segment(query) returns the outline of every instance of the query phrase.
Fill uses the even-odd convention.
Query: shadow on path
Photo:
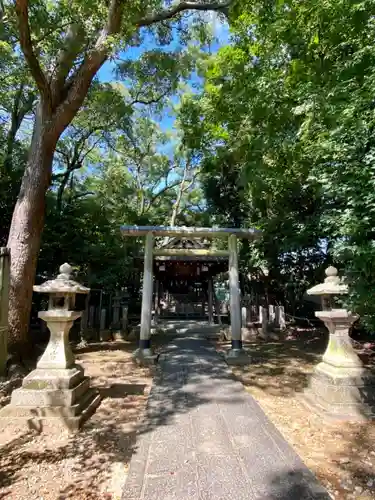
[[[159,500],[168,499],[185,500],[226,500],[233,497],[237,500],[263,499],[329,499],[330,497],[266,416],[258,404],[245,390],[210,344],[197,336],[173,339],[160,358],[160,364],[149,398],[146,418],[139,430],[137,449],[132,458],[128,477],[123,494],[123,500]]]

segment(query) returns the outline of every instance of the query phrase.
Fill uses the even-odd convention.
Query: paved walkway
[[[234,380],[227,366],[207,341],[197,337],[174,339],[160,359],[160,368],[151,391],[146,421],[140,431],[123,494],[123,500],[229,500],[280,499],[296,500],[315,499],[326,500],[330,497],[273,425],[256,402],[243,388],[242,384]]]

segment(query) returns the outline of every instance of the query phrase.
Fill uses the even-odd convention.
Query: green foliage
[[[175,210],[176,222],[193,223],[201,216],[198,212],[202,195],[196,180],[196,168],[191,165],[186,176],[184,154],[176,137],[172,148],[169,142],[171,135],[161,131],[159,126],[149,117],[147,112],[132,115],[131,110],[126,104],[128,97],[127,92],[119,92],[120,87],[116,87],[114,93],[109,87],[96,85],[84,106],[58,144],[55,159],[55,172],[52,190],[48,195],[47,216],[38,268],[38,276],[52,276],[59,261],[70,261],[79,269],[81,279],[93,288],[118,289],[126,284],[137,282],[138,270],[134,268],[133,258],[141,249],[141,242],[132,238],[124,240],[120,232],[120,226],[124,224],[151,225],[168,224]],[[179,205],[175,206],[181,190]]]
[[[130,279],[132,267],[132,261],[129,255],[128,246],[124,243],[120,234],[118,221],[113,221],[107,209],[101,205],[100,200],[93,196],[85,198],[78,198],[70,204],[66,204],[62,213],[56,211],[56,199],[51,193],[48,198],[48,213],[38,267],[38,275],[43,276],[51,276],[55,274],[58,262],[68,261],[73,263],[79,270],[79,276],[85,283],[94,288],[114,289],[120,288]]]
[[[220,218],[243,224],[255,224],[263,229],[265,236],[259,256],[270,272],[272,286],[283,285],[280,292],[287,294],[289,277],[296,281],[301,295],[306,287],[323,278],[321,273],[323,264],[333,259],[349,277],[351,292],[348,304],[360,313],[370,328],[375,328],[375,311],[371,301],[373,286],[375,220],[373,127],[375,107],[373,102],[375,75],[374,18],[375,2],[347,0],[303,3],[292,0],[287,2],[239,1],[231,11],[232,42],[211,58],[206,67],[203,95],[186,97],[180,115],[186,143],[202,156],[206,176],[205,189],[212,211]],[[249,259],[251,254],[244,252],[244,258]]]
[[[161,1],[127,2],[124,12],[120,2],[90,1],[30,2],[21,15],[22,4],[5,0],[2,4],[0,31],[0,70],[3,77],[0,82],[0,205],[2,216],[0,240],[5,243],[17,194],[24,169],[37,97],[41,99],[43,112],[62,132],[55,151],[51,187],[47,197],[46,223],[38,268],[39,277],[54,274],[59,261],[67,260],[78,266],[84,280],[92,286],[115,288],[123,284],[134,271],[129,254],[137,249],[137,243],[124,243],[119,231],[120,224],[162,224],[174,220],[193,223],[196,218],[203,219],[201,190],[196,180],[196,169],[188,153],[181,151],[178,138],[162,132],[155,122],[155,113],[161,112],[172,95],[177,94],[193,68],[198,38],[203,44],[211,40],[210,30],[206,28],[203,15],[185,15],[185,9],[173,15],[174,6]],[[116,80],[108,84],[98,83],[94,74],[108,58],[117,64]],[[140,48],[140,56],[136,59],[131,53],[131,48]],[[30,29],[30,38],[23,36]]]
[[[12,159],[14,166],[10,171],[5,171],[8,158],[6,154],[7,148],[7,139],[4,127],[0,127],[0,211],[1,215],[0,234],[0,246],[6,246],[7,237],[11,220],[13,208],[18,195],[21,179],[26,161],[26,151],[24,145],[19,143],[15,143],[13,148]]]

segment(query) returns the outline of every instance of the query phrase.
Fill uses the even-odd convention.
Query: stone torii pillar
[[[152,226],[122,226],[121,231],[124,236],[146,236],[146,244],[144,260],[144,270],[141,321],[140,344],[134,355],[135,360],[145,364],[155,363],[156,357],[152,354],[150,342],[153,286],[153,256],[176,256],[183,255],[198,256],[202,255],[216,257],[230,257],[230,272],[232,335],[232,347],[227,356],[228,363],[235,364],[244,364],[249,362],[249,358],[242,348],[241,329],[241,317],[238,272],[237,237],[255,240],[261,236],[261,232],[257,229],[225,228],[214,227],[210,228],[198,227]],[[177,236],[199,238],[229,238],[229,250],[175,249],[153,249],[153,236]]]
[[[229,261],[229,277],[230,299],[231,336],[231,348],[226,356],[227,363],[236,365],[247,364],[250,362],[250,358],[243,349],[242,340],[241,317],[240,289],[239,284],[238,255],[238,251],[237,238],[235,234],[231,234],[228,239]]]
[[[146,234],[145,243],[144,266],[144,271],[142,297],[141,319],[141,323],[139,347],[133,355],[134,359],[141,364],[145,365],[150,364],[154,364],[156,359],[151,349],[151,330],[153,291],[153,247],[154,239],[153,234],[151,231]]]
[[[235,235],[231,235],[228,240],[229,258],[229,276],[230,298],[231,333],[232,341],[232,350],[238,350],[242,349],[241,330],[241,318],[240,299],[239,280],[238,261],[237,238]]]

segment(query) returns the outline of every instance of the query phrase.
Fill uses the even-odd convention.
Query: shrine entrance
[[[214,322],[221,323],[220,312],[213,285],[214,276],[228,270],[228,255],[204,255],[212,252],[211,241],[203,238],[173,237],[165,240],[154,248],[154,310],[156,319],[188,319],[207,320],[210,324]],[[175,251],[180,254],[184,249],[191,255],[174,255]],[[156,255],[167,252],[171,255]]]
[[[155,361],[151,348],[151,324],[153,308],[158,317],[184,313],[206,318],[206,310],[209,323],[214,322],[214,309],[216,304],[213,286],[213,277],[225,269],[229,270],[230,310],[232,345],[227,357],[233,360],[240,360],[242,355],[241,320],[237,238],[257,239],[262,233],[255,229],[147,226],[121,226],[123,236],[145,236],[145,250],[143,262],[143,282],[140,337],[139,347],[135,353],[135,358],[146,365]],[[213,249],[209,242],[214,238],[226,239],[228,243],[226,249]],[[164,243],[154,246],[154,237],[164,237]]]

